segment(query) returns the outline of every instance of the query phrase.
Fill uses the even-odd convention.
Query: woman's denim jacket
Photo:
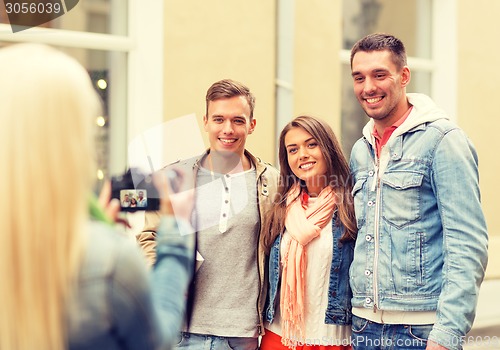
[[[340,242],[340,238],[344,232],[344,226],[338,222],[337,213],[335,210],[332,221],[333,247],[333,253],[330,271],[330,278],[328,296],[328,305],[325,311],[325,324],[350,325],[352,316],[351,311],[351,300],[352,294],[349,282],[349,267],[353,259],[354,245],[354,241]],[[279,291],[281,279],[280,246],[282,234],[276,238],[270,251],[269,258],[269,288],[265,311],[265,320],[270,323],[273,322],[277,301],[276,296]]]
[[[375,156],[372,134],[373,120],[363,130],[364,137],[354,145],[351,155],[351,170],[354,181],[353,192],[358,231],[354,260],[350,272],[353,295],[352,307],[398,311],[436,311],[436,322],[428,338],[450,349],[461,349],[461,339],[470,329],[474,318],[480,284],[483,278],[487,260],[487,234],[484,216],[481,208],[476,151],[462,130],[448,120],[427,96],[419,94],[407,94],[413,109],[401,126],[396,129],[381,153],[380,158]]]
[[[185,294],[194,269],[194,235],[180,234],[190,230],[182,230],[182,223],[171,216],[162,218],[157,237],[157,261],[152,271],[148,273],[143,255],[134,242],[122,236],[107,225],[97,222],[90,222],[86,250],[78,277],[77,292],[68,303],[67,325],[68,329],[68,350],[92,350],[96,349],[117,350],[170,349],[177,341],[185,307]]]

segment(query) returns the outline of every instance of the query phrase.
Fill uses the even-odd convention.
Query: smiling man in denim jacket
[[[426,95],[405,93],[412,74],[406,64],[406,55],[403,43],[393,36],[384,34],[371,34],[357,42],[351,50],[351,66],[355,95],[370,120],[363,130],[363,137],[354,145],[351,155],[351,169],[355,184],[353,190],[357,222],[359,230],[350,277],[353,294],[353,342],[356,349],[462,349],[462,339],[471,328],[474,319],[480,285],[483,279],[487,261],[487,230],[481,206],[478,179],[478,161],[475,149],[463,131],[450,121],[444,112]]]

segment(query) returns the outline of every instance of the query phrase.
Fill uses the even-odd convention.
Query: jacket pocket
[[[424,286],[425,272],[424,266],[425,264],[425,246],[426,236],[424,232],[416,232],[407,234],[408,239],[407,243],[406,260],[407,265],[406,270],[408,274],[406,280],[408,290],[413,290],[415,285],[420,286]]]
[[[399,229],[420,219],[420,206],[421,196],[420,189],[423,179],[423,174],[411,172],[392,172],[385,173],[382,179],[383,188],[382,191],[382,216],[385,221]]]
[[[356,219],[358,230],[362,227],[366,220],[365,210],[366,196],[366,188],[365,184],[368,178],[364,177],[357,180],[354,185],[352,192],[352,196],[354,200],[355,212]]]

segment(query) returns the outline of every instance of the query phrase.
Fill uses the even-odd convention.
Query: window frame
[[[432,17],[431,22],[432,32],[431,36],[432,40],[432,57],[429,59],[408,56],[408,65],[413,72],[427,72],[431,73],[431,97],[436,103],[439,106],[446,111],[452,120],[457,121],[457,63],[458,59],[457,38],[457,4],[455,0],[434,0],[432,3]],[[350,65],[350,50],[341,49],[339,56],[341,64],[345,64]]]
[[[163,1],[149,0],[125,0],[128,9],[127,20],[127,35],[104,34],[60,29],[35,27],[13,34],[9,24],[0,24],[0,42],[20,43],[25,42],[41,43],[56,46],[67,47],[125,53],[127,59],[117,63],[122,64],[123,75],[120,80],[127,83],[126,93],[120,96],[113,103],[117,106],[122,106],[122,113],[112,117],[117,119],[118,130],[109,130],[110,133],[125,134],[118,137],[110,137],[110,156],[109,173],[115,173],[122,172],[127,165],[127,146],[132,139],[147,128],[162,123],[163,116],[164,77],[163,73],[164,51],[164,6]],[[119,6],[115,2],[112,6]]]

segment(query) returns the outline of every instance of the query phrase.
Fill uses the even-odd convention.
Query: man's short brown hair
[[[351,50],[350,62],[352,67],[353,58],[356,53],[361,51],[364,52],[379,51],[388,50],[391,54],[392,59],[397,68],[400,69],[407,65],[406,51],[403,42],[399,39],[392,35],[383,33],[374,33],[366,36],[355,43]]]
[[[241,83],[230,79],[224,79],[213,83],[207,91],[206,98],[206,115],[208,118],[208,106],[210,101],[215,101],[221,99],[226,99],[239,96],[243,96],[247,100],[250,110],[250,120],[254,119],[253,118],[253,114],[255,103],[255,97],[250,91],[248,87]]]

